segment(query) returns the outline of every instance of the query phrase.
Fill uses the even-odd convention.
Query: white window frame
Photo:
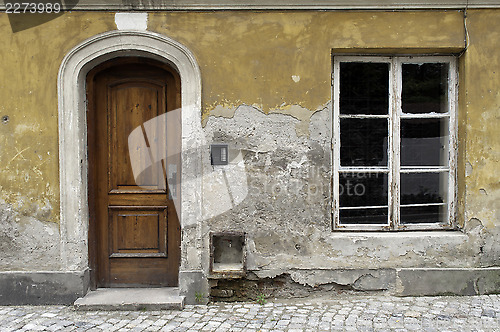
[[[370,231],[435,230],[452,229],[456,228],[456,174],[457,142],[457,106],[458,74],[456,56],[396,56],[332,55],[333,68],[332,77],[333,122],[332,153],[333,176],[332,183],[333,200],[332,204],[333,230],[338,231]],[[340,84],[340,62],[373,62],[389,64],[389,88],[388,163],[387,167],[371,166],[365,167],[340,166],[340,112],[339,108]],[[449,154],[448,167],[434,166],[414,166],[416,172],[449,172],[448,183],[448,219],[443,223],[400,224],[400,176],[401,172],[400,161],[400,118],[449,118]],[[389,207],[387,224],[382,225],[364,224],[340,224],[339,219],[340,212],[339,199],[339,173],[347,171],[356,172],[364,172],[369,171],[374,172],[388,173],[388,203]],[[449,108],[447,113],[407,114],[402,114],[401,103],[402,83],[402,74],[401,69],[403,63],[449,63],[448,96],[448,102]],[[343,118],[356,117],[356,115],[342,115]],[[376,118],[387,118],[387,116],[372,115]],[[409,167],[405,167],[405,172],[410,172]]]

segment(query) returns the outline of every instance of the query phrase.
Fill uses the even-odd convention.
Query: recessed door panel
[[[156,163],[143,167],[149,169],[142,173],[143,177],[139,182],[133,175],[128,144],[128,137],[136,127],[143,128],[145,122],[164,113],[166,108],[165,101],[165,86],[149,81],[142,81],[132,78],[114,85],[108,86],[108,99],[110,114],[109,128],[110,154],[113,162],[109,163],[110,173],[110,191],[125,190],[157,189],[157,184],[162,183],[161,177],[163,177],[162,164]],[[146,157],[133,162],[146,163],[149,156]],[[151,147],[148,140],[149,149],[154,149],[159,147]],[[149,137],[155,134],[150,132]],[[147,140],[149,135],[144,135]],[[138,181],[142,186],[137,186]]]
[[[110,208],[111,225],[112,245],[111,257],[167,257],[167,239],[168,227],[166,210],[152,211],[139,211],[116,209]]]

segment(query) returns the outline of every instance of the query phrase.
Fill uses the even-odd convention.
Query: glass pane
[[[437,203],[447,203],[448,181],[449,172],[443,172],[439,173],[401,173],[401,205],[410,204]]]
[[[443,205],[439,206],[429,206],[407,207],[401,207],[400,217],[402,224],[427,223],[447,223],[448,217],[447,205]]]
[[[448,147],[449,135],[448,118],[434,119],[401,119],[401,166],[448,166]]]
[[[388,205],[388,174],[384,173],[366,173],[339,173],[339,198],[340,207],[380,206],[384,206]]]
[[[388,114],[389,100],[389,63],[344,62],[340,64],[340,114],[375,114],[379,115]]]
[[[339,218],[340,224],[384,224],[388,224],[388,208],[375,208],[373,209],[358,209],[340,210],[340,214]]]
[[[388,119],[340,119],[340,138],[341,142],[340,151],[340,162],[342,166],[387,166],[388,128]]]
[[[426,63],[422,64],[402,64],[402,110],[406,113],[446,113],[448,110],[448,81],[449,63]]]

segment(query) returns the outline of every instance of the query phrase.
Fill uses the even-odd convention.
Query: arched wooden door
[[[145,129],[145,123],[150,123],[165,116],[167,112],[180,112],[180,79],[177,73],[169,67],[153,60],[138,58],[120,58],[103,63],[88,74],[87,83],[88,111],[87,115],[89,163],[89,205],[90,217],[89,248],[92,285],[96,287],[126,287],[177,286],[180,260],[180,231],[179,218],[175,209],[174,200],[179,198],[180,162],[180,153],[158,153],[158,149],[169,149],[180,152],[181,136],[180,122],[169,126],[166,138],[159,134],[160,142],[153,131]],[[135,153],[135,147],[131,148],[130,135],[135,130],[144,140],[147,152]],[[140,184],[133,170],[134,164],[147,170],[141,176]],[[164,159],[154,161],[141,159],[155,155],[169,155]],[[165,186],[167,177],[175,185]]]

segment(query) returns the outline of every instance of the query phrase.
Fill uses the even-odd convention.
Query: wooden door
[[[175,209],[174,199],[179,199],[180,153],[164,153],[168,158],[153,163],[141,176],[141,183],[137,183],[138,177],[133,173],[132,164],[143,163],[141,155],[129,150],[129,135],[137,129],[151,151],[142,151],[142,156],[158,149],[180,150],[180,122],[168,125],[168,142],[159,142],[154,132],[145,132],[145,123],[153,121],[168,112],[179,112],[180,102],[180,81],[177,73],[165,66],[150,60],[130,58],[108,62],[91,71],[87,77],[88,109],[89,177],[90,238],[89,248],[93,287],[120,287],[177,286],[180,257],[180,230],[179,219]],[[169,166],[174,172],[172,180],[178,184],[169,188],[177,189],[174,196],[165,184]]]

